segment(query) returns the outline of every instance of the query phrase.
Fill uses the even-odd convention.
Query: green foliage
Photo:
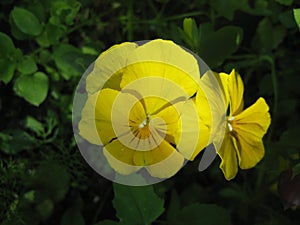
[[[202,204],[196,203],[185,207],[176,215],[174,215],[173,222],[174,225],[177,224],[185,224],[196,225],[200,223],[201,224],[211,225],[220,224],[229,225],[231,224],[230,220],[230,216],[228,211],[216,205],[210,204]]]
[[[49,83],[48,78],[46,74],[42,72],[36,72],[36,73],[28,75],[23,74],[23,75],[17,78],[14,84],[14,90],[18,96],[22,97],[27,101],[32,104],[36,106],[38,106],[44,101],[47,96]],[[27,71],[28,73],[28,67],[27,69],[26,73]]]
[[[296,202],[300,169],[299,140],[299,111],[300,17],[299,0],[240,0],[191,0],[183,1],[151,0],[147,1],[37,0],[33,1],[25,0],[17,1],[1,0],[0,5],[0,160],[0,224],[7,225],[26,224],[35,225],[44,224],[79,225],[202,224],[243,224],[248,225],[299,224],[299,208],[283,210],[290,206],[285,202]],[[127,187],[109,182],[90,169],[82,157],[74,141],[71,122],[73,94],[80,77],[100,53],[114,44],[137,40],[149,40],[155,38],[170,39],[196,53],[214,70],[228,72],[234,67],[241,74],[245,84],[245,106],[249,106],[260,96],[264,97],[270,106],[272,124],[265,139],[266,154],[262,162],[255,168],[247,171],[241,170],[234,181],[226,182],[218,166],[220,162],[217,158],[211,167],[201,173],[197,172],[198,157],[172,178],[159,184],[146,187]],[[286,176],[284,171],[290,171],[290,181],[278,182]],[[296,196],[293,200],[287,189],[291,190]],[[283,193],[276,191],[279,183]]]
[[[26,34],[31,36],[35,36],[39,35],[42,31],[42,26],[38,18],[33,14],[29,11],[25,9],[17,7],[15,7],[11,12],[10,17],[12,25],[17,29],[16,32],[19,32],[20,35],[23,35],[23,37],[26,37]]]
[[[113,201],[114,206],[117,212],[117,216],[123,224],[137,225],[141,224],[145,225],[149,225],[159,217],[163,213],[164,209],[163,205],[164,201],[157,196],[154,191],[152,186],[138,187],[133,187],[116,184],[114,184],[114,189],[115,197]]]
[[[294,9],[293,11],[294,17],[300,31],[300,9]]]
[[[186,18],[183,22],[183,29],[180,30],[182,37],[186,43],[193,51],[198,53],[201,58],[210,66],[215,67],[220,65],[233,53],[237,50],[242,40],[243,35],[243,31],[241,28],[233,26],[227,26],[220,29],[216,31],[213,30],[213,24],[207,23],[201,24],[198,29],[196,23],[192,18]]]

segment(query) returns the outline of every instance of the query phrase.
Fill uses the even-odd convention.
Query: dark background
[[[300,224],[300,177],[299,140],[300,128],[299,112],[300,40],[299,32],[300,18],[296,24],[293,10],[300,7],[299,0],[240,0],[199,0],[191,1],[147,0],[141,1],[77,0],[0,0],[0,7],[0,206],[0,223],[6,225],[31,224],[96,225],[185,224],[243,224],[248,225]],[[254,168],[246,171],[240,170],[236,178],[228,183],[218,167],[221,160],[217,159],[206,171],[199,173],[197,169],[199,158],[185,166],[176,176],[156,185],[144,187],[130,187],[114,184],[104,179],[91,169],[81,156],[74,140],[71,121],[73,93],[81,76],[90,63],[103,51],[115,44],[127,41],[149,40],[157,38],[170,39],[200,55],[213,70],[228,73],[234,67],[241,75],[245,85],[245,106],[251,105],[260,96],[264,97],[270,106],[272,124],[264,139],[266,154],[263,160]]]

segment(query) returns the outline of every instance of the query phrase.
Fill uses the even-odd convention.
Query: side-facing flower
[[[223,142],[220,148],[217,152],[221,159],[220,167],[224,175],[227,180],[233,179],[236,175],[238,171],[238,164],[241,169],[249,169],[255,166],[263,157],[265,153],[264,147],[262,139],[264,135],[267,131],[271,121],[269,112],[269,108],[265,100],[261,97],[252,105],[244,110],[243,96],[244,88],[242,80],[239,74],[232,70],[230,74],[221,73],[216,75],[220,81],[223,87],[225,95],[225,104],[228,108],[229,114],[226,121],[227,125],[226,131]]]
[[[167,178],[175,174],[183,165],[185,161],[193,159],[197,150],[202,149],[207,145],[209,134],[207,126],[199,124],[197,111],[192,98],[199,88],[200,72],[197,61],[194,56],[171,41],[155,40],[140,45],[133,43],[126,43],[113,47],[104,53],[96,60],[93,71],[87,76],[86,85],[88,96],[86,103],[82,111],[82,117],[79,123],[79,129],[80,135],[91,143],[103,147],[103,153],[111,167],[120,174],[126,175],[131,174],[144,168],[152,177]]]

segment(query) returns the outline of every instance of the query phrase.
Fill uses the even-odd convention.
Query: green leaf
[[[286,30],[283,26],[279,25],[274,27],[269,18],[264,18],[264,19],[260,21],[259,26],[258,24],[257,32],[259,43],[256,42],[256,39],[253,44],[257,46],[261,52],[266,52],[271,50],[277,48],[280,43],[282,42],[286,35]]]
[[[2,81],[6,84],[10,82],[13,77],[17,65],[16,61],[18,60],[16,58],[20,52],[21,51],[16,49],[13,42],[9,36],[4,33],[0,32],[0,77],[0,81]]]
[[[61,73],[64,79],[69,80],[71,77],[78,76],[84,73],[84,72],[88,66],[95,58],[95,56],[82,54],[80,50],[71,45],[63,44],[62,44],[57,48],[55,48],[54,53],[54,57],[55,63],[57,67],[63,73]]]
[[[24,56],[21,62],[19,63],[18,68],[17,68],[19,72],[25,75],[27,74],[31,74],[37,71],[37,69],[38,69],[35,61],[33,57],[31,56]]]
[[[29,191],[25,193],[24,194],[23,196],[25,200],[26,199],[28,202],[33,203],[35,199],[35,192],[36,191],[32,190],[30,191]]]
[[[300,8],[297,9],[293,9],[293,11],[294,17],[300,31]]]
[[[35,147],[36,145],[36,140],[26,132],[23,131],[18,129],[13,129],[15,130],[7,130],[6,133],[0,133],[0,150],[4,153],[13,155],[25,150],[29,150]]]
[[[230,225],[231,223],[229,212],[225,209],[216,205],[212,204],[202,204],[196,203],[194,204],[193,204],[183,208],[179,213],[174,221],[174,224],[177,225],[187,224],[192,225],[197,225],[201,224],[210,225],[222,224],[223,225]]]
[[[32,36],[29,35],[24,33],[20,30],[19,29],[15,23],[12,17],[12,13],[10,13],[9,18],[9,22],[11,29],[11,33],[14,38],[18,40],[23,40],[30,39]]]
[[[190,18],[185,18],[183,21],[183,29],[179,28],[179,31],[182,39],[186,42],[188,46],[193,52],[198,53],[199,47],[200,32],[199,31],[197,27],[197,25],[194,19]]]
[[[52,17],[50,18],[50,22],[53,24],[57,24],[64,23],[68,25],[72,25],[73,23],[73,21],[77,14],[81,6],[81,5],[79,2],[75,1],[71,3],[69,3],[65,1],[61,1],[57,0],[59,1],[54,1],[51,6],[51,10],[50,10]]]
[[[240,1],[232,0],[225,0],[227,1],[221,0],[212,0],[210,3],[213,8],[222,16],[229,20],[233,20],[234,16],[236,10],[244,8],[247,6],[247,0],[238,0]]]
[[[159,217],[164,211],[164,201],[156,195],[152,186],[126,186],[115,183],[114,188],[115,197],[113,201],[113,204],[117,212],[117,216],[121,221],[131,225],[149,225]]]
[[[85,225],[85,222],[83,217],[79,209],[75,207],[71,208],[68,208],[70,209],[66,210],[62,217],[60,224],[61,225]]]
[[[233,26],[226,26],[215,32],[210,33],[206,33],[201,31],[200,48],[199,54],[202,58],[209,66],[214,67],[221,65],[224,61],[226,59],[233,53],[237,50],[242,40],[243,35],[243,31],[241,28]]]
[[[40,214],[43,219],[44,220],[48,218],[52,213],[54,209],[54,204],[52,200],[50,199],[44,199],[43,201],[39,202],[37,206],[36,207],[38,213]]]
[[[279,19],[283,26],[284,26],[289,29],[297,27],[297,25],[294,18],[293,10],[288,10],[284,12],[283,12],[279,15]]]
[[[44,134],[44,129],[43,124],[34,118],[30,116],[27,116],[26,119],[25,126],[29,129],[35,132],[36,134],[41,135],[43,132]]]
[[[67,193],[69,189],[70,178],[70,174],[68,173],[66,168],[58,162],[51,160],[46,160],[48,161],[43,161],[39,167],[38,167],[35,175],[28,180],[29,183],[40,190],[43,190],[43,193],[46,193],[48,198],[49,196],[54,202],[58,202],[62,200],[65,196]]]
[[[0,59],[0,81],[2,81],[6,84],[10,82],[12,79],[17,65],[16,62],[9,59]]]
[[[29,75],[25,75],[18,77],[18,78],[15,82],[14,86],[14,90],[18,96],[22,97],[27,101],[33,105],[38,106],[46,99],[48,91],[49,85],[48,77],[44,73],[40,72],[36,72],[35,74]]]
[[[11,13],[11,16],[13,21],[18,29],[25,34],[35,36],[39,35],[42,31],[43,28],[40,22],[36,16],[29,11],[25,9],[18,7],[14,7],[14,8]]]
[[[186,34],[187,34],[190,39],[194,39],[193,38],[197,39],[198,37],[198,30],[195,20],[191,18],[185,18],[183,22],[183,29]]]
[[[0,32],[0,50],[1,48],[0,55],[0,59],[2,58],[6,58],[10,56],[15,50],[15,47],[13,42],[9,36],[4,33]]]
[[[60,39],[65,36],[67,29],[68,28],[63,25],[59,24],[60,25],[50,24],[46,24],[45,28],[42,34],[37,37],[36,40],[40,46],[47,47],[51,46],[49,45],[54,45],[58,44]]]

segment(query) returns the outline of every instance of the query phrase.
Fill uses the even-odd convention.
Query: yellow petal
[[[197,84],[200,78],[200,73],[197,60],[192,54],[178,45],[171,41],[167,40],[156,39],[145,44],[141,46],[136,49],[136,54],[140,61],[146,61],[159,62],[171,65],[176,67],[181,70],[185,73],[189,75]]]
[[[215,74],[217,78],[222,85],[224,94],[225,95],[226,105],[230,104],[230,114],[231,116],[235,115],[239,113],[243,110],[243,97],[244,87],[243,82],[239,74],[233,69],[229,75],[225,73],[223,73]]]
[[[227,133],[224,138],[221,148],[218,150],[217,154],[220,156],[221,160],[220,168],[222,171],[226,179],[229,180],[233,179],[236,175],[238,171],[238,165],[236,153],[236,148],[235,141],[234,137],[232,137]]]
[[[132,149],[140,150],[144,150],[153,149],[153,146],[145,138],[147,137],[147,133],[141,138],[136,136],[133,131],[136,131],[146,118],[147,117],[143,106],[139,100],[133,95],[129,93],[118,92],[114,90],[110,89],[103,89],[105,90],[110,90],[105,92],[101,95],[103,102],[107,101],[111,98],[114,101],[108,105],[103,105],[99,100],[99,105],[103,107],[108,107],[101,113],[105,113],[108,117],[116,136],[123,144]],[[113,97],[111,96],[111,92],[118,93],[117,96]],[[100,136],[106,136],[105,130]],[[101,118],[99,118],[99,123],[103,125]],[[101,117],[104,118],[104,116]]]
[[[214,143],[218,149],[220,148],[222,143],[226,128],[226,114],[227,108],[226,97],[222,85],[220,76],[216,76],[212,71],[208,71],[201,77],[199,85],[199,89],[196,96],[196,101],[195,101],[198,112],[201,126],[205,125],[209,132],[209,140],[208,144]]]
[[[235,115],[239,113],[243,110],[243,97],[244,87],[243,82],[239,74],[233,69],[229,75],[228,86],[230,101],[230,115]]]
[[[176,90],[181,89],[180,92],[184,92],[184,96],[191,96],[197,91],[198,85],[196,81],[188,74],[179,68],[175,67],[175,66],[160,62],[138,62],[140,63],[131,64],[124,68],[122,80],[120,85],[122,89],[132,82],[136,80],[148,77],[152,77],[161,78],[151,81],[151,83],[141,80],[139,84],[146,93],[149,92],[149,88],[153,88],[158,89],[164,95],[170,96],[176,94]],[[170,86],[174,86],[177,85],[176,89],[170,89]],[[175,83],[170,85],[170,82]],[[179,94],[175,95],[176,98]],[[154,85],[153,82],[157,82]],[[169,91],[171,93],[165,93]],[[162,97],[164,96],[158,95]]]
[[[163,120],[165,125],[166,126],[161,126],[161,124],[157,123],[152,125],[158,130],[158,131],[166,135],[169,135],[174,136],[178,128],[179,118],[180,118],[180,114],[174,106],[168,106],[153,116],[153,118],[159,118]]]
[[[195,101],[191,99],[187,101],[175,104],[175,105],[180,113],[180,122],[178,125],[177,132],[175,136],[175,140],[176,146],[179,152],[183,155],[185,159],[193,160],[199,152],[207,146],[210,136],[210,127],[206,123],[206,121],[201,120],[198,115],[198,110],[194,102]]]
[[[147,76],[137,79],[133,79],[129,84],[122,88],[122,93],[129,93],[133,95],[143,103],[147,114],[152,115],[156,114],[164,108],[177,102],[187,100],[190,96],[187,94],[185,89],[180,85],[171,80],[165,79],[164,77],[154,76]],[[127,75],[125,73],[123,76],[122,83],[126,79]],[[132,76],[127,76],[132,80]]]
[[[134,165],[133,159],[135,151],[129,148],[124,145],[118,140],[115,140],[105,146],[103,150],[103,152],[110,166],[116,171],[121,174],[126,175],[130,174],[139,170],[142,168]]]
[[[151,156],[153,160],[153,164],[148,166],[146,166],[146,168],[150,175],[154,177],[163,178],[168,178],[176,174],[181,168],[183,166],[184,160],[183,156],[174,149],[168,142],[164,141],[157,147],[157,148],[146,154],[151,154]]]
[[[128,66],[123,70],[124,74],[121,83],[121,88],[123,88],[131,82],[144,77],[153,76],[157,76],[163,78],[159,86],[161,90],[166,90],[173,91],[165,86],[164,80],[169,80],[174,82],[184,89],[187,94],[191,97],[196,92],[198,83],[200,78],[200,74],[198,64],[196,58],[191,54],[184,50],[179,46],[170,41],[160,40],[153,40],[137,48],[131,58],[128,59]]]
[[[95,121],[95,107],[97,99],[99,92],[90,95],[89,94],[85,104],[85,105],[82,110],[81,116],[81,120],[80,120],[78,125],[79,131],[80,136],[81,136],[88,141],[93,144],[98,145],[102,145],[102,141],[99,137]]]
[[[206,96],[201,88],[199,88],[197,92],[197,93],[196,97],[195,102],[197,109],[199,117],[204,124],[210,127],[212,122],[212,115],[211,110],[207,96]]]
[[[245,110],[237,116],[235,118],[232,124],[235,135],[237,139],[239,164],[242,169],[248,169],[253,167],[261,160],[264,155],[264,147],[262,139],[268,128],[271,122],[270,115],[268,112],[269,108],[267,104],[263,98],[259,98],[256,103],[251,106]]]
[[[243,112],[238,115],[234,117],[234,123],[238,125],[251,124],[249,123],[254,124],[258,126],[258,128],[254,130],[249,130],[258,136],[261,137],[266,133],[271,121],[270,115],[268,111],[269,111],[269,107],[264,99],[265,98],[260,97],[255,103],[243,111]]]
[[[112,125],[111,118],[112,107],[114,102],[116,98],[119,93],[118,91],[110,89],[104,89],[99,92],[97,92],[92,95],[97,95],[95,111],[95,118],[97,130],[102,143],[103,143],[104,146],[106,144],[114,138],[116,137],[116,134],[114,130]]]
[[[145,166],[151,176],[155,177],[162,178],[167,178],[173,176],[177,172],[178,172],[183,165],[184,159],[168,142],[164,141],[156,148],[150,151],[136,151],[125,146],[119,140],[115,140],[105,146],[104,150],[104,154],[112,168],[116,171],[121,174],[127,175],[131,173],[135,172]]]
[[[211,132],[210,128],[208,126],[204,125],[200,122],[199,126],[199,130],[200,129],[198,142],[195,148],[195,150],[192,155],[188,158],[187,159],[191,160],[191,161],[195,159],[195,158],[201,151],[205,149],[206,146],[208,146],[210,138]],[[194,141],[190,138],[193,137],[193,134],[190,134],[189,137],[191,137],[187,139],[187,143],[188,142],[192,143]],[[189,145],[191,145],[190,143]]]
[[[93,93],[99,91],[104,87],[105,83],[109,80],[110,84],[105,86],[111,88],[117,88],[119,85],[121,79],[120,78],[121,75],[120,70],[126,66],[128,62],[127,60],[133,52],[137,45],[136,43],[125,42],[121,44],[113,46],[101,54],[96,60],[92,72],[87,76],[86,81],[86,89],[88,93]]]
[[[214,73],[215,76],[219,83],[224,97],[226,109],[227,109],[228,106],[230,101],[229,96],[229,92],[228,88],[229,84],[229,75],[225,73]]]

